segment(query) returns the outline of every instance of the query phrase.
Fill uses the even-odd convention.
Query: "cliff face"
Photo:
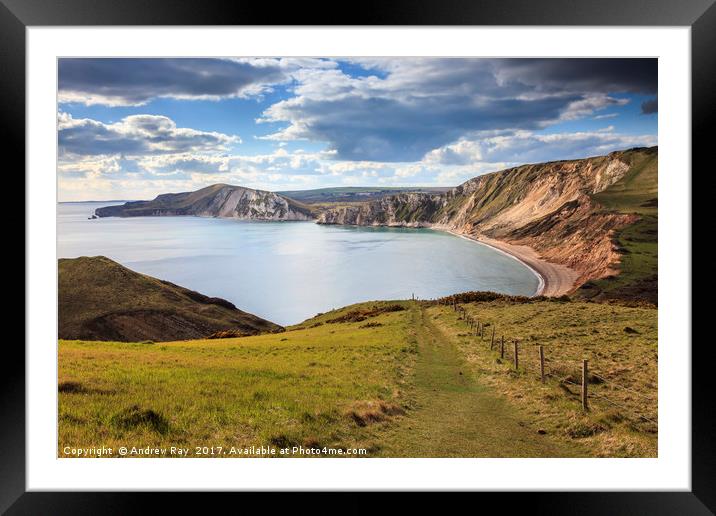
[[[122,205],[104,207],[96,210],[96,215],[100,217],[165,216],[174,216],[189,215],[250,220],[290,221],[313,220],[314,216],[310,208],[300,203],[271,192],[251,189],[237,186],[218,184],[193,192],[160,195],[151,201],[139,201],[129,202]]]
[[[577,286],[589,280],[613,275],[621,257],[612,239],[613,231],[639,220],[637,215],[604,210],[591,196],[606,190],[628,174],[634,165],[646,159],[656,159],[657,149],[653,148],[615,152],[601,157],[522,166],[477,177],[443,194],[408,193],[391,196],[359,206],[348,206],[325,211],[318,217],[318,223],[337,224],[435,227],[478,238],[484,237],[532,247],[546,260],[570,267],[578,273]]]
[[[446,198],[444,194],[408,193],[403,193],[384,197],[378,200],[358,205],[350,205],[324,210],[318,217],[317,222],[321,224],[367,225],[406,226],[420,227],[432,225],[437,219],[438,214],[443,210]]]

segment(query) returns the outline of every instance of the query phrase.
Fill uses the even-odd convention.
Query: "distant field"
[[[655,456],[656,428],[643,422],[629,423],[625,413],[598,406],[584,416],[577,402],[554,379],[544,386],[526,374],[515,375],[474,337],[467,335],[455,312],[449,307],[404,301],[365,303],[323,314],[283,333],[240,338],[147,344],[69,341],[59,342],[59,457],[65,446],[186,446],[195,457],[195,446],[245,447],[256,446],[364,449],[366,456],[455,456],[462,457],[557,456]],[[589,356],[597,371],[654,401],[656,396],[656,310],[586,303],[495,301],[468,305],[468,309],[505,332],[531,343],[544,342],[550,359]],[[655,405],[619,397],[628,409],[655,416]],[[619,396],[602,384],[594,391]]]
[[[415,192],[438,193],[450,190],[451,187],[337,187],[333,188],[327,188],[308,190],[276,192],[279,194],[301,202],[312,204],[321,203],[344,203],[363,202],[378,199],[385,196],[392,195],[403,192]]]

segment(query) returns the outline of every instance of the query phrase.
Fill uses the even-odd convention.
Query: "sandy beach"
[[[535,295],[558,296],[568,293],[573,289],[578,273],[566,266],[545,261],[538,254],[535,250],[527,246],[516,245],[484,237],[476,238],[472,236],[449,231],[454,234],[487,245],[505,253],[520,261],[533,270],[541,279],[541,285]]]

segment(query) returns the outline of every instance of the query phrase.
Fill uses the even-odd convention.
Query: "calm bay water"
[[[117,203],[59,203],[58,208],[58,258],[104,255],[136,271],[175,283],[207,295],[225,298],[241,309],[283,325],[297,323],[320,312],[366,300],[410,298],[413,293],[419,298],[430,298],[470,290],[488,290],[517,295],[533,295],[538,287],[538,278],[521,263],[488,247],[449,234],[425,229],[365,228],[323,226],[308,222],[246,222],[223,219],[188,217],[157,217],[88,219],[98,207]]]

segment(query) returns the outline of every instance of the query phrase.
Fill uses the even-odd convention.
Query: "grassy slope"
[[[483,338],[468,336],[465,324],[450,307],[439,306],[430,308],[427,313],[442,333],[455,342],[482,382],[510,400],[534,425],[563,440],[581,442],[593,456],[657,456],[656,425],[638,415],[657,421],[657,365],[657,310],[653,308],[627,307],[595,303],[546,301],[525,303],[497,301],[466,304],[467,313],[487,324]],[[590,399],[591,411],[586,417],[580,409],[579,391],[580,373],[582,359],[589,359],[590,371],[609,381],[603,382],[593,376],[589,387],[592,395],[610,398],[611,402],[595,397]],[[544,347],[547,381],[543,386],[539,380],[539,344]],[[513,367],[513,340],[518,340],[520,370],[517,374]],[[501,360],[498,345],[503,335],[505,340],[505,358]],[[493,326],[496,334],[495,350],[489,351]]]
[[[176,285],[135,272],[105,257],[100,256],[71,259],[60,259],[58,263],[59,321],[59,334],[61,338],[88,338],[100,340],[158,340],[195,338],[208,335],[219,330],[236,329],[248,334],[280,330],[279,326],[251,314],[238,310],[230,303],[221,299],[208,297]]]
[[[59,451],[66,445],[80,446],[98,442],[108,446],[130,445],[315,446],[367,448],[369,456],[566,456],[601,455],[654,456],[657,437],[647,425],[631,425],[614,411],[596,406],[588,416],[582,415],[578,404],[553,381],[544,386],[525,375],[514,376],[472,337],[466,337],[455,313],[447,307],[398,302],[407,310],[382,313],[358,320],[350,315],[395,303],[379,302],[348,307],[316,317],[284,333],[235,339],[147,344],[60,341],[59,349]],[[656,310],[585,303],[535,302],[521,305],[497,301],[469,306],[509,334],[531,335],[548,345],[550,358],[562,347],[579,357],[588,352],[600,371],[646,396],[656,397]],[[350,322],[328,322],[348,313]],[[625,334],[624,326],[634,327],[640,334]]]
[[[204,340],[150,345],[61,341],[59,349],[59,381],[80,383],[82,392],[60,392],[60,445],[102,441],[108,446],[130,443],[153,444],[248,446],[273,445],[370,446],[370,432],[356,424],[351,411],[359,417],[366,417],[372,406],[384,402],[389,410],[401,401],[400,393],[415,350],[415,338],[410,333],[408,312],[393,312],[371,319],[383,323],[380,327],[360,328],[365,323],[329,324],[278,334],[236,339]],[[142,422],[128,427],[122,421],[132,412],[153,411],[160,423]],[[312,325],[325,321],[336,312],[311,321]]]
[[[499,395],[482,380],[479,373],[467,362],[465,354],[455,346],[456,339],[444,333],[435,323],[433,315],[429,311],[418,310],[415,317],[419,346],[417,361],[407,394],[413,411],[388,428],[383,437],[379,455],[393,457],[541,457],[586,456],[589,452],[577,442],[549,437],[537,433],[539,429],[531,423],[529,414],[523,414],[504,397]]]
[[[631,172],[621,180],[608,189],[592,197],[607,210],[640,215],[640,220],[618,232],[615,236],[616,241],[623,251],[620,267],[620,274],[612,277],[586,283],[575,295],[580,298],[607,299],[640,299],[656,304],[658,300],[658,205],[658,157],[655,151],[647,154],[637,154]]]

